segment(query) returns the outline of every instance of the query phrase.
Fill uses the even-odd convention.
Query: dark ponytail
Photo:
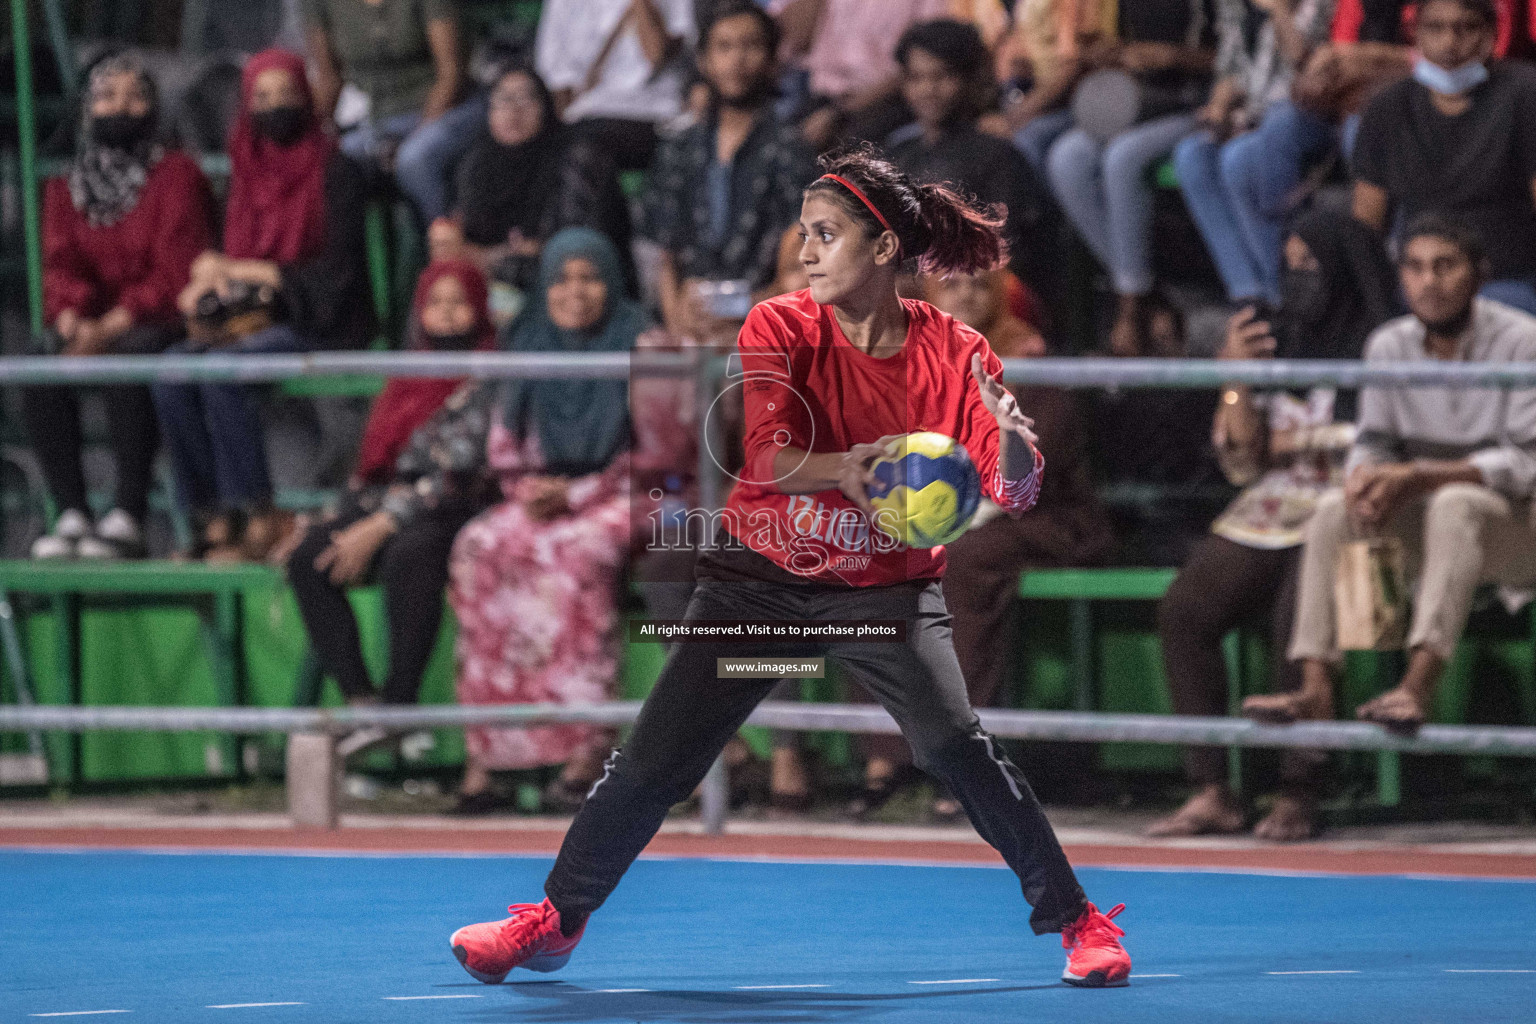
[[[873,146],[867,145],[853,152],[821,157],[820,164],[825,174],[838,176],[856,187],[874,209],[842,183],[827,177],[817,179],[805,190],[833,201],[874,236],[886,230],[879,217],[883,217],[899,240],[903,263],[910,263],[915,273],[922,276],[972,275],[995,269],[1007,259],[1007,246],[1000,233],[1007,212],[1000,206],[981,207],[944,184],[918,184],[882,157]]]

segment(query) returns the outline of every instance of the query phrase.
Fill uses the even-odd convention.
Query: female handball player
[[[1132,966],[1118,926],[1089,902],[1026,779],[982,727],[968,702],[941,588],[943,548],[906,548],[870,524],[871,465],[891,438],[916,430],[936,431],[959,441],[979,472],[983,492],[1009,514],[1019,516],[1034,504],[1044,467],[1029,420],[999,380],[1001,363],[980,334],[927,304],[898,295],[899,274],[971,274],[995,268],[1006,254],[996,211],[977,209],[945,186],[915,183],[870,150],[823,160],[826,172],[805,191],[799,227],[809,288],[757,304],[746,319],[737,343],[743,378],[745,462],[720,521],[726,536],[700,553],[685,622],[902,620],[906,636],[898,643],[836,638],[805,642],[677,642],[624,747],[613,753],[565,837],[540,903],[513,905],[509,919],[461,927],[449,940],[456,959],[479,981],[499,984],[514,967],[550,972],[565,965],[587,925],[676,804],[694,791],[721,750],[778,680],[717,678],[717,657],[801,657],[821,653],[839,662],[876,696],[899,724],[919,766],[951,789],[974,825],[1019,877],[1035,934],[1061,932],[1068,955],[1063,981],[1083,987],[1125,986]]]

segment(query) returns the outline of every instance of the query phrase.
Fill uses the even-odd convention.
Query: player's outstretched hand
[[[978,385],[983,403],[987,409],[997,419],[1000,429],[1014,432],[1032,445],[1037,444],[1039,439],[1032,429],[1034,421],[1020,410],[1015,396],[996,378],[985,371],[980,354],[972,354],[971,371]]]

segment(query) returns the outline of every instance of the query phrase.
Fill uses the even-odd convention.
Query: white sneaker
[[[67,509],[59,515],[52,532],[37,539],[31,547],[31,556],[36,559],[49,559],[70,558],[76,555],[78,543],[90,533],[90,522],[82,512],[76,509]]]
[[[119,508],[113,508],[98,523],[95,530],[96,537],[120,543],[134,544],[143,542],[139,525],[130,514]]]
[[[76,541],[67,538],[54,535],[44,535],[36,540],[30,549],[31,557],[38,560],[55,560],[70,559],[74,557],[76,552]]]
[[[75,544],[75,555],[78,559],[87,560],[114,560],[121,556],[114,545],[95,536],[91,535],[83,538]]]
[[[348,734],[336,743],[336,755],[343,760],[383,742],[389,738],[389,733],[379,727],[361,727]]]
[[[82,538],[77,545],[77,557],[89,559],[112,559],[143,556],[144,546],[140,529],[133,517],[121,509],[114,508],[99,521],[92,535]]]

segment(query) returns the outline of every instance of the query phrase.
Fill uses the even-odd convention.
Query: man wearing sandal
[[[1303,682],[1299,692],[1248,697],[1243,712],[1256,720],[1277,723],[1334,717],[1333,675],[1340,661],[1334,600],[1335,567],[1344,542],[1375,536],[1396,537],[1404,547],[1409,579],[1415,582],[1407,672],[1396,686],[1358,708],[1357,718],[1411,733],[1427,719],[1437,683],[1463,631],[1475,590],[1482,582],[1523,589],[1536,585],[1536,529],[1531,500],[1536,487],[1536,389],[1430,387],[1367,387],[1361,393],[1357,438],[1346,465],[1346,486],[1323,496],[1306,530],[1295,626],[1289,658],[1302,664]],[[1373,335],[1366,349],[1368,362],[1446,361],[1507,363],[1536,360],[1536,318],[1477,295],[1488,266],[1480,238],[1453,221],[1430,214],[1412,223],[1404,234],[1398,273],[1411,315],[1388,322]]]

